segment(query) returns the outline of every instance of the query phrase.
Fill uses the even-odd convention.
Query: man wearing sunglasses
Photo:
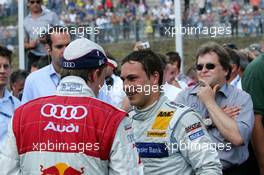
[[[28,0],[27,5],[29,10],[29,14],[25,17],[24,23],[25,39],[24,44],[25,42],[25,48],[28,52],[27,53],[28,57],[27,70],[29,71],[33,62],[37,62],[40,58],[48,54],[45,48],[43,43],[44,41],[42,37],[43,30],[45,30],[49,25],[52,26],[59,25],[60,23],[58,16],[53,12],[42,8],[43,3],[42,0]]]
[[[199,84],[192,88],[188,88],[177,95],[176,101],[191,107],[201,114],[203,120],[207,127],[209,134],[216,145],[223,168],[223,175],[229,175],[237,174],[241,175],[248,174],[245,162],[248,158],[248,144],[251,134],[254,122],[253,109],[252,101],[250,95],[228,84],[227,82],[230,77],[231,68],[230,61],[230,57],[223,47],[215,43],[207,43],[199,48],[196,57],[196,66],[198,78],[200,82]],[[240,111],[236,112],[238,106]]]
[[[51,95],[55,92],[56,88],[59,84],[60,78],[59,72],[61,68],[61,58],[62,58],[65,47],[70,43],[71,39],[69,34],[65,28],[61,26],[55,26],[47,32],[46,39],[47,44],[45,47],[47,48],[49,56],[51,57],[51,64],[48,65],[32,73],[27,77],[22,98],[22,103],[25,103],[29,101],[39,97]]]
[[[132,121],[132,127],[135,135],[136,146],[144,166],[144,173],[150,175],[191,175],[195,174],[200,175],[218,175],[222,174],[221,169],[221,164],[217,153],[214,147],[204,125],[203,125],[199,115],[188,107],[169,100],[163,93],[162,87],[165,64],[158,55],[151,50],[142,50],[132,52],[122,61],[121,72],[120,76],[123,81],[123,87],[129,100],[131,107],[129,111],[129,116]]]

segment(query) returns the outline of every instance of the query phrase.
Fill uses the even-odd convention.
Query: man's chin
[[[130,105],[133,106],[138,107],[138,103],[134,100],[130,100],[129,98]]]

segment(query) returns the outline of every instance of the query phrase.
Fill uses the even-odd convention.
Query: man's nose
[[[0,66],[0,71],[2,74],[5,70],[6,69],[2,66]]]

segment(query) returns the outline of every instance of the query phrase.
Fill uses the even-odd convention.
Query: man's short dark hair
[[[219,59],[219,62],[223,68],[223,69],[227,71],[228,73],[226,77],[226,80],[228,80],[230,79],[231,69],[230,60],[230,56],[226,50],[220,45],[216,43],[212,42],[210,42],[201,46],[198,50],[196,54],[196,63],[197,65],[198,58],[201,56],[205,55],[205,54],[213,52],[218,55]]]
[[[12,63],[12,51],[11,51],[5,47],[1,46],[0,47],[0,56],[7,58],[10,64]]]
[[[52,26],[46,34],[45,37],[46,43],[46,45],[47,43],[50,48],[51,50],[52,48],[52,42],[51,37],[52,33],[67,33],[69,34],[68,28],[67,27],[56,25],[58,26]]]
[[[164,68],[163,66],[164,64],[158,55],[156,54],[151,50],[142,50],[138,51],[135,51],[131,53],[126,57],[122,60],[122,65],[128,62],[132,61],[136,61],[141,63],[144,71],[145,71],[148,77],[150,78],[150,76],[154,74],[155,71],[159,73],[159,86],[161,86],[163,81],[163,74]]]
[[[33,62],[31,66],[32,67],[37,68],[35,69],[40,69],[50,64],[51,61],[49,56],[47,55],[43,56],[36,62]]]
[[[167,63],[174,64],[176,61],[177,63],[177,67],[180,71],[181,65],[181,58],[178,52],[168,52],[167,51],[166,56],[168,56],[169,62]]]
[[[229,47],[224,47],[230,56],[230,60],[231,62],[229,63],[237,65],[237,67],[240,67],[240,57],[238,53],[239,52],[233,49],[227,48]]]
[[[12,72],[12,73],[10,77],[10,85],[14,84],[16,81],[21,80],[25,80],[28,75],[28,72],[24,70],[19,70]]]
[[[246,54],[240,51],[238,53],[240,60],[240,68],[243,73],[244,71],[249,63],[249,62],[248,58]]]

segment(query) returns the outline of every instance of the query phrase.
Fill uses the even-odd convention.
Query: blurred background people
[[[29,14],[25,17],[24,22],[25,39],[24,44],[25,42],[25,48],[27,51],[28,62],[27,66],[27,70],[30,71],[31,65],[33,62],[37,62],[40,58],[48,54],[47,53],[47,52],[44,45],[45,45],[45,40],[44,35],[47,31],[48,30],[48,26],[52,26],[59,25],[60,23],[59,17],[53,12],[42,7],[43,3],[43,0],[27,0],[27,5],[29,10]]]
[[[104,84],[101,88],[99,92],[98,97],[99,99],[104,101],[116,107],[120,108],[124,110],[128,110],[129,106],[129,103],[125,93],[123,90],[123,82],[117,73],[117,69],[118,65],[114,58],[108,53],[107,54],[108,60],[106,78]]]
[[[24,70],[17,70],[13,72],[12,73],[10,77],[10,88],[12,95],[19,99],[20,101],[22,98],[23,92],[25,80],[28,75],[28,72]]]
[[[55,26],[47,33],[46,38],[46,43],[47,43],[46,47],[48,51],[48,55],[50,56],[51,60],[51,64],[48,65],[36,71],[31,73],[27,78],[25,84],[24,90],[22,98],[22,103],[25,103],[29,101],[39,97],[51,95],[55,92],[56,88],[59,84],[60,78],[59,72],[61,68],[61,61],[65,47],[69,44],[71,40],[70,35],[62,26]]]
[[[11,119],[16,108],[20,105],[20,101],[9,92],[7,88],[10,75],[11,75],[12,52],[7,49],[6,47],[0,46],[0,129],[0,145],[3,143],[7,133],[8,127],[10,123]]]
[[[189,86],[187,84],[187,79],[185,75],[182,73],[181,72],[181,59],[180,55],[176,52],[174,52],[170,51],[172,52],[167,52],[166,55],[169,59],[169,61],[171,65],[175,70],[175,75],[176,75],[175,79],[177,84],[178,82],[178,85],[175,85],[182,89],[184,89]]]

